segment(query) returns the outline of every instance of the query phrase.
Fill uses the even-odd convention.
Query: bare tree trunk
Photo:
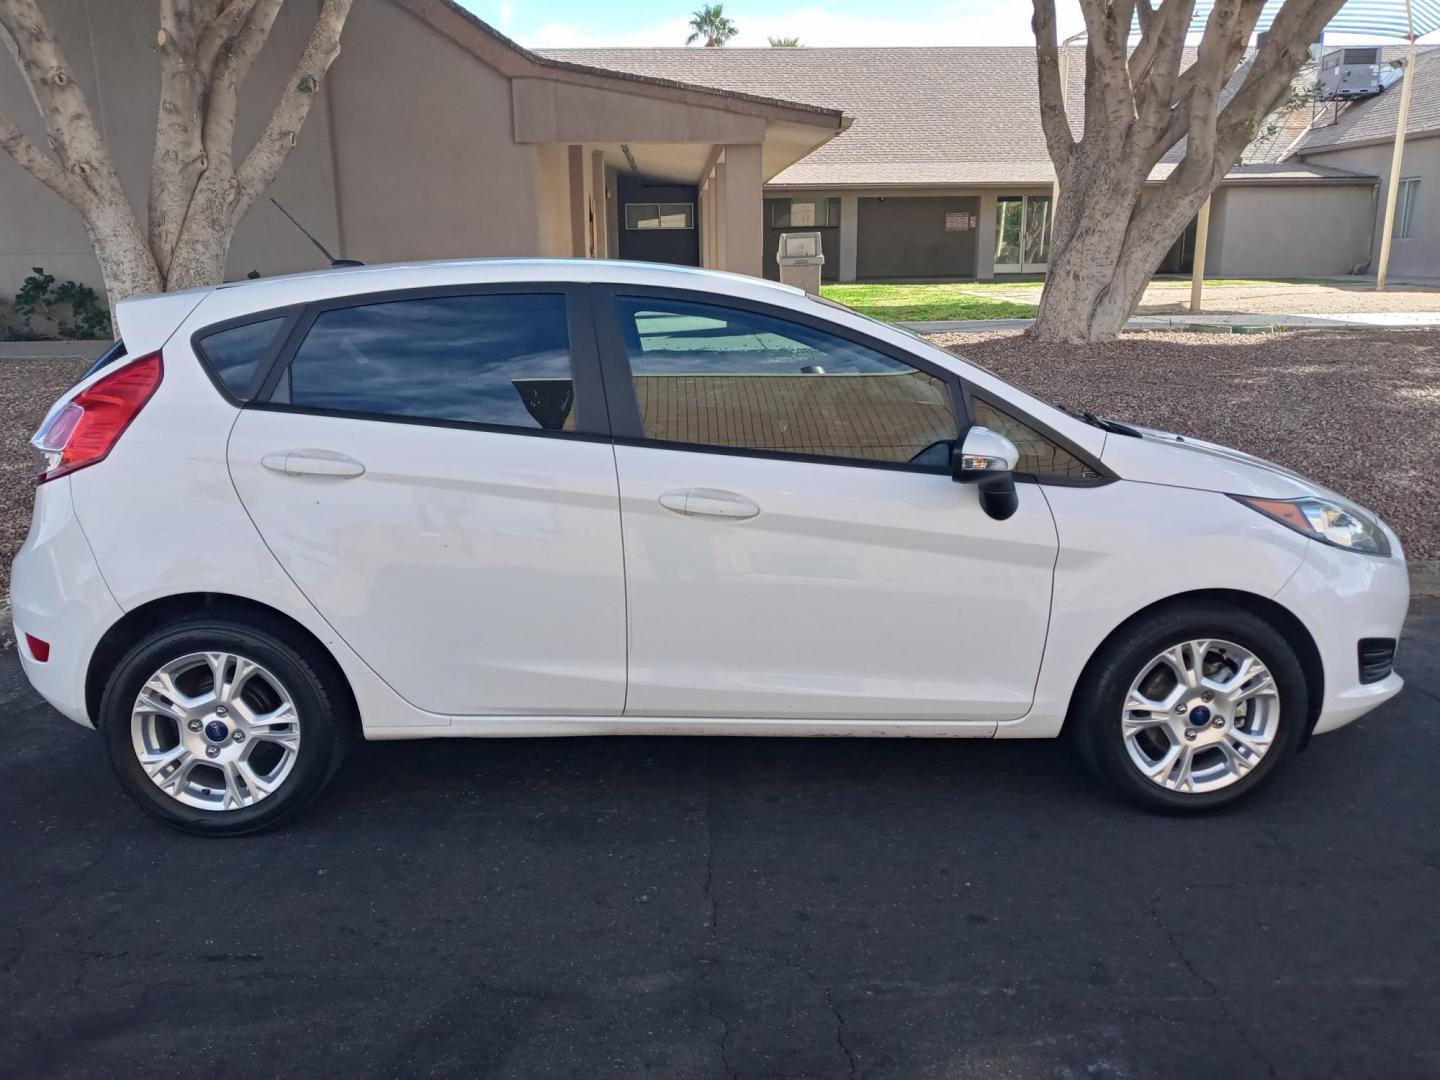
[[[1286,0],[1242,76],[1237,74],[1265,0],[1216,0],[1192,65],[1182,70],[1184,46],[1196,0],[1167,0],[1157,8],[1150,0],[1081,0],[1087,31],[1083,134],[1076,139],[1066,110],[1059,78],[1053,0],[1033,0],[1042,127],[1060,187],[1046,283],[1031,336],[1054,343],[1111,340],[1123,329],[1168,250],[1245,149],[1264,119],[1287,93],[1312,43],[1344,0]],[[1161,158],[1184,138],[1185,155],[1165,177],[1150,179]],[[1140,39],[1131,49],[1128,43],[1133,18],[1139,19]],[[1222,109],[1221,96],[1233,77],[1238,85]]]
[[[37,0],[0,0],[0,33],[22,71],[47,130],[50,154],[27,138],[12,119],[0,112],[0,148],[80,213],[92,241],[111,306],[132,295],[220,283],[235,229],[247,210],[280,172],[340,47],[339,38],[354,0],[324,0],[307,46],[291,74],[259,140],[237,166],[234,156],[234,126],[241,86],[267,38],[284,0],[158,0],[159,20],[156,40],[161,69],[161,89],[148,206],[148,229],[142,229],[118,179],[111,153]]]

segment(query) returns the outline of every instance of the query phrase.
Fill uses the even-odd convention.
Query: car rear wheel
[[[178,829],[207,835],[237,835],[269,828],[315,797],[338,763],[344,739],[334,703],[344,697],[318,673],[324,669],[272,628],[199,618],[156,630],[137,643],[115,668],[102,699],[100,724],[111,762],[125,790],[143,809]]]
[[[1087,762],[1131,799],[1151,809],[1173,813],[1207,812],[1230,806],[1260,786],[1298,746],[1308,714],[1307,686],[1295,650],[1273,626],[1249,611],[1217,605],[1162,609],[1138,620],[1111,639],[1095,658],[1078,688],[1070,722],[1072,734]]]

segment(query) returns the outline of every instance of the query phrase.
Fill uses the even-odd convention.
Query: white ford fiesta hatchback
[[[216,835],[254,831],[287,816],[319,792],[352,732],[370,739],[655,733],[1072,738],[1086,760],[1134,801],[1169,812],[1213,810],[1252,792],[1312,735],[1352,722],[1401,690],[1392,663],[1409,593],[1399,541],[1377,517],[1293,473],[1219,445],[1059,411],[921,339],[775,283],[683,268],[596,261],[484,261],[333,270],[120,303],[121,342],[50,412],[34,439],[39,473],[32,528],[13,568],[13,614],[19,653],[31,683],[63,714],[100,732],[120,782],[141,807],[176,827]]]

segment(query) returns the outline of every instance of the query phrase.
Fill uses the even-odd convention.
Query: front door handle
[[[316,449],[297,449],[265,455],[260,463],[269,470],[289,476],[310,476],[342,479],[359,477],[365,473],[365,466],[360,461],[338,452]]]
[[[737,493],[720,489],[692,488],[665,492],[659,498],[660,505],[671,511],[687,516],[709,516],[730,518],[740,520],[752,518],[760,514],[760,507],[753,500]]]

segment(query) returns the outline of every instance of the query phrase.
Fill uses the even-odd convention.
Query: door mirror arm
[[[976,483],[982,509],[995,520],[1007,520],[1019,508],[1013,473],[1019,459],[1018,449],[1010,439],[988,428],[972,424],[956,441],[952,450],[951,467],[953,481],[961,483]]]

